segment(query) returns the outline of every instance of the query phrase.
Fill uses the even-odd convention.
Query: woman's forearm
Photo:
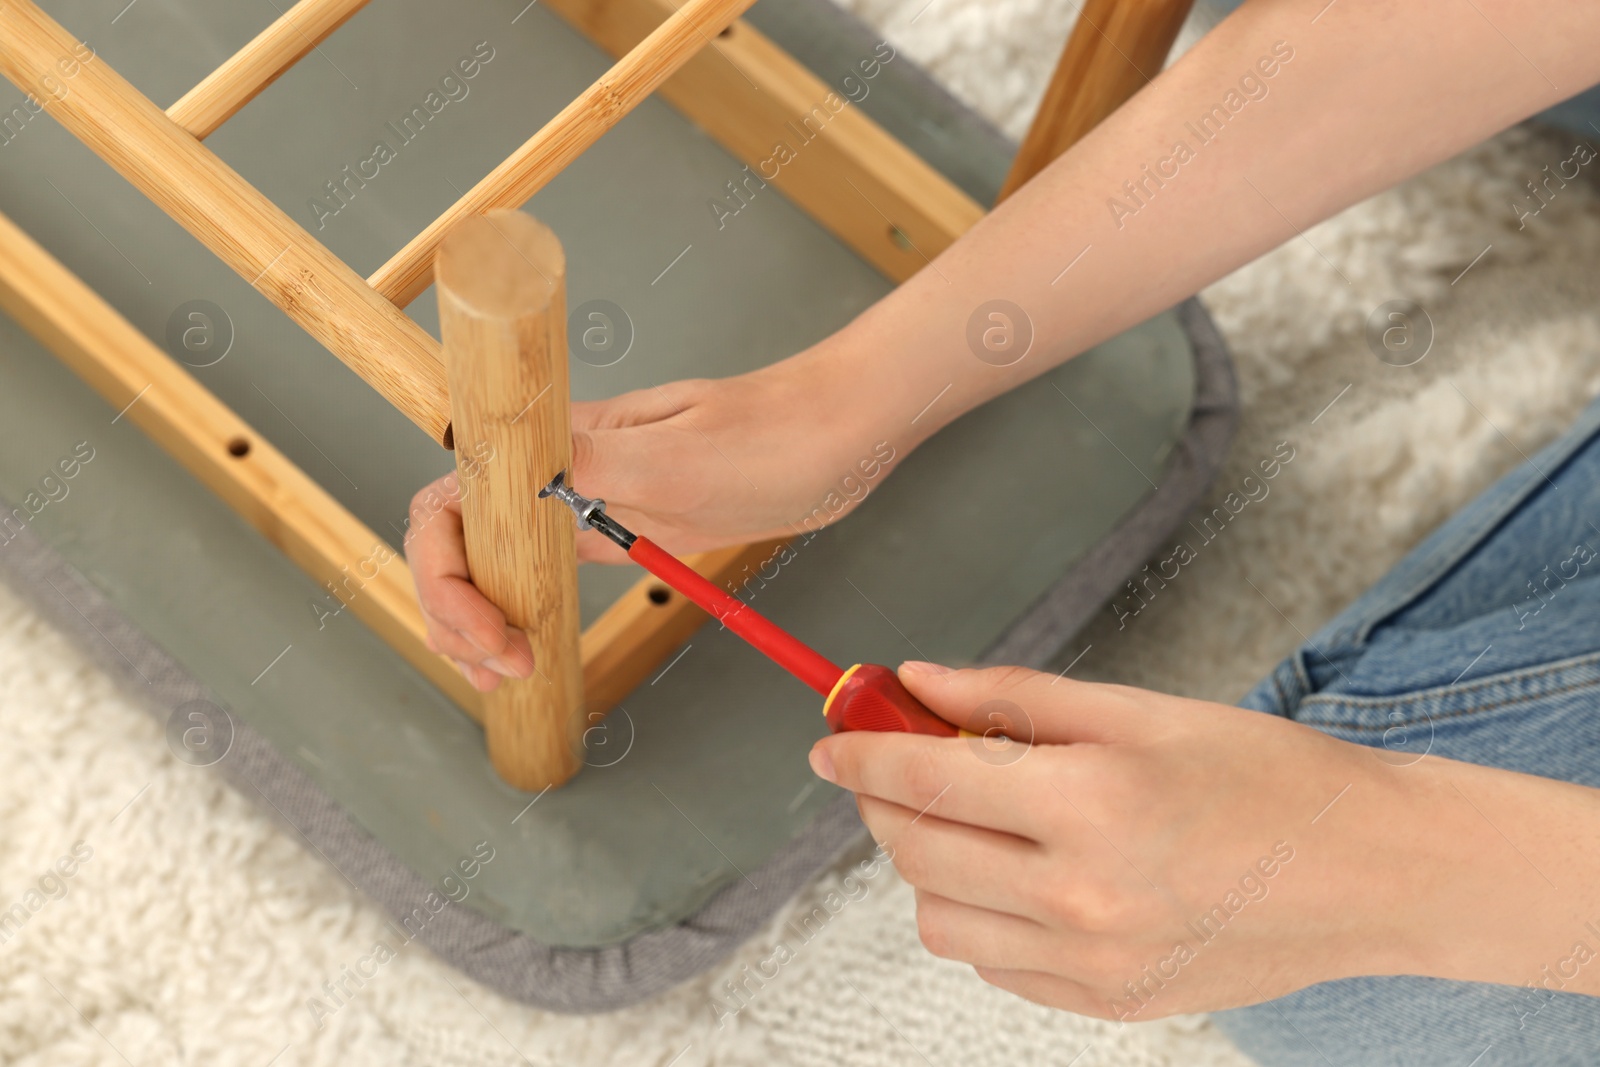
[[[1461,762],[1425,758],[1413,766],[1390,768],[1387,776],[1403,788],[1410,801],[1391,810],[1384,832],[1400,835],[1412,860],[1387,873],[1373,870],[1374,884],[1357,888],[1360,906],[1411,915],[1405,927],[1417,937],[1390,971],[1462,980],[1537,987],[1553,992],[1600,994],[1600,791],[1564,782]]]
[[[944,423],[1175,303],[1331,215],[1600,80],[1600,5],[1562,5],[1559,13],[1533,0],[1368,1],[1254,0],[1211,32],[1183,58],[913,278],[812,354],[830,378],[851,380],[861,423],[911,447]],[[1035,335],[1025,359],[1006,367],[1007,354],[980,360],[968,342],[969,322],[991,300],[1006,300],[1023,310]]]

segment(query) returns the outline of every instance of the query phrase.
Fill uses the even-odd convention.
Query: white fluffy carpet
[[[173,761],[155,722],[0,587],[0,714],[8,741],[0,752],[0,910],[21,899],[81,839],[93,853],[0,954],[0,1060],[14,1064],[504,1064],[751,1065],[918,1064],[1239,1065],[1247,1062],[1201,1017],[1120,1028],[1034,1007],[982,985],[966,968],[934,960],[919,949],[907,887],[884,875],[774,978],[730,1025],[716,1029],[710,1004],[723,983],[770,952],[781,917],[722,970],[638,1008],[602,1018],[567,1018],[529,1010],[474,985],[414,947],[387,967],[317,1033],[304,1001],[379,939],[384,918],[335,873],[211,776]],[[1233,458],[1217,489],[1218,499],[1283,438],[1298,452],[1265,501],[1254,505],[1122,632],[1106,616],[1079,643],[1092,646],[1076,673],[1232,701],[1297,642],[1295,631],[1245,578],[1307,632],[1373,580],[1428,529],[1561,428],[1600,385],[1600,197],[1575,183],[1524,233],[1516,233],[1509,206],[1520,180],[1569,154],[1565,139],[1515,131],[1308,232],[1307,238],[1351,280],[1349,286],[1298,238],[1204,294],[1237,356],[1247,411]],[[1067,30],[1074,5],[1051,0],[939,0],[912,25],[925,0],[857,0],[851,5],[985,114],[1020,134]],[[1401,370],[1377,362],[1360,331],[1371,308],[1402,295],[1425,303],[1439,336],[1423,363]],[[1454,286],[1450,282],[1489,245],[1494,247]]]

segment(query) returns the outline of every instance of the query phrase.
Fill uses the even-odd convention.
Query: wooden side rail
[[[58,121],[440,443],[450,444],[448,400],[438,343],[270,201],[29,0],[8,0],[0,6],[0,73],[41,102]]]
[[[373,288],[403,309],[432,282],[432,259],[445,235],[466,218],[499,209],[520,207],[752,4],[755,0],[689,0],[505,160],[368,278]]]
[[[873,87],[868,73],[895,61],[892,48],[851,57],[854,81],[848,85],[826,83],[746,22],[739,21],[662,85],[659,94],[749,167],[749,173],[729,175],[734,189],[719,191],[732,210],[770,183],[871,264],[897,282],[910,277],[980,219],[985,209],[869,118],[848,96]],[[544,0],[544,4],[613,55],[627,52],[669,17],[674,9],[672,0]]]
[[[325,610],[338,613],[342,602],[431,681],[471,714],[481,716],[480,697],[448,661],[425,648],[426,630],[404,558],[356,518],[8,218],[0,214],[0,307],[101,395],[276,546],[329,593]]]
[[[1084,0],[1080,13],[1028,133],[1019,148],[998,199],[1004,199],[1112,113],[1162,70],[1165,60],[1193,4],[1193,0]]]
[[[369,0],[301,0],[166,110],[168,117],[202,141],[366,5]]]

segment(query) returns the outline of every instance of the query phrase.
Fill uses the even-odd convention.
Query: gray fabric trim
[[[827,808],[779,854],[718,894],[689,921],[638,936],[622,944],[593,949],[554,948],[510,931],[470,908],[449,905],[428,919],[415,938],[457,969],[517,1000],[556,1011],[579,1013],[613,1010],[647,998],[712,967],[767,922],[778,908],[863,832],[851,797],[844,795]],[[181,703],[198,698],[221,702],[129,620],[29,527],[0,550],[0,576],[162,722]],[[246,724],[234,718],[233,745],[214,767],[245,796],[260,795],[262,811],[300,838],[343,876],[379,903],[398,924],[437,887],[403,865],[288,759]]]
[[[1125,579],[1145,562],[1161,540],[1202,500],[1225,460],[1238,423],[1236,379],[1224,342],[1199,298],[1191,297],[1176,308],[1179,321],[1193,346],[1196,371],[1196,394],[1190,425],[1174,449],[1160,487],[1147,497],[998,639],[980,659],[984,663],[1043,665],[1108,601]]]
[[[550,947],[505,928],[470,908],[448,905],[424,923],[416,939],[457,969],[512,998],[546,1009],[572,1013],[612,1011],[646,999],[714,966],[758,930],[817,873],[864,834],[852,797],[843,794],[771,860],[719,892],[690,920],[594,950]],[[1197,403],[1188,431],[1177,446],[1162,485],[998,641],[985,660],[1042,666],[1060,648],[1206,491],[1228,448],[1236,417],[1233,371],[1215,328],[1199,302],[1190,299],[1178,310],[1196,351]],[[0,550],[0,575],[162,720],[184,701],[202,698],[222,703],[120,612],[29,527]],[[249,726],[235,719],[233,745],[216,767],[243,795],[259,794],[264,811],[293,832],[400,923],[435,887],[395,858],[299,769]]]

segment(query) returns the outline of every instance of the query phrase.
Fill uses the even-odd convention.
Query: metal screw
[[[566,471],[557,474],[551,482],[537,493],[540,499],[553,496],[573,510],[577,518],[578,530],[587,530],[593,528],[590,519],[595,513],[604,513],[605,503],[602,499],[587,499],[565,483]]]

